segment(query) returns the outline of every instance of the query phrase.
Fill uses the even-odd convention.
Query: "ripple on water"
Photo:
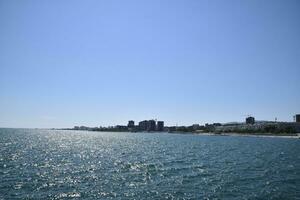
[[[0,129],[0,199],[12,199],[16,198],[27,199],[151,199],[273,199],[297,199],[300,195],[300,175],[298,171],[300,167],[299,140],[268,138],[224,137],[162,134],[130,133],[104,133],[73,131],[52,131],[44,130]]]

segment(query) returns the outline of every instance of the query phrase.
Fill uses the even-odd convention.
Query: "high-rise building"
[[[163,131],[164,129],[164,121],[158,121],[157,124],[157,131]]]
[[[254,124],[255,122],[255,118],[250,116],[251,117],[247,117],[246,120],[246,124]]]
[[[154,131],[158,130],[159,131],[163,131],[164,127],[164,122],[162,121],[158,122],[158,123],[157,125],[155,120],[145,120],[140,122],[139,123],[139,128],[137,128],[141,131]]]
[[[134,128],[135,124],[133,120],[129,120],[131,121],[128,121],[128,123],[127,127],[130,128]]]
[[[155,131],[156,129],[156,121],[154,120],[148,120],[147,127],[147,131]]]
[[[148,121],[146,120],[139,122],[139,130],[143,131],[147,131]]]
[[[295,122],[296,122],[300,123],[300,114],[296,114],[295,117]]]

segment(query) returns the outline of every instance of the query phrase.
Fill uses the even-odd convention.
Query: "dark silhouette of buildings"
[[[143,131],[150,131],[148,132],[155,131],[164,131],[164,122],[162,121],[158,121],[157,124],[155,120],[145,120],[140,122],[139,121],[138,130]]]
[[[246,120],[246,124],[254,124],[255,122],[255,118],[250,116],[251,117],[247,117]]]
[[[128,121],[128,123],[127,127],[130,128],[134,128],[135,126],[135,122],[133,120],[129,120],[131,121]]]
[[[300,114],[297,114],[293,117],[295,118],[295,122],[300,123]]]
[[[154,120],[148,120],[147,131],[155,131],[156,129],[156,121]]]
[[[127,131],[128,130],[127,126],[121,125],[117,125],[113,128],[116,130],[121,131]]]
[[[146,120],[139,122],[139,126],[138,127],[140,131],[147,131],[148,121]]]
[[[210,124],[206,123],[205,126],[197,124],[194,124],[190,126],[164,126],[164,121],[146,120],[140,121],[137,126],[133,120],[129,120],[127,126],[119,125],[116,126],[100,127],[75,126],[72,130],[102,131],[115,132],[146,132],[144,131],[153,132],[155,131],[160,132],[167,131],[167,132],[190,133],[199,133],[212,132],[220,134],[233,132],[238,133],[270,133],[281,134],[286,133],[291,134],[300,133],[300,114],[296,114],[294,117],[294,122],[263,121],[255,121],[255,117],[248,115],[244,123],[239,122],[223,123],[214,123]]]
[[[164,122],[162,121],[158,121],[157,124],[157,131],[164,131]]]

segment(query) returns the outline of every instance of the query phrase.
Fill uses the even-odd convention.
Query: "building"
[[[157,124],[157,131],[164,131],[164,121],[158,121]]]
[[[115,129],[117,131],[127,131],[128,130],[127,126],[121,125],[117,125],[114,127],[112,128]]]
[[[156,129],[156,121],[154,120],[148,120],[147,127],[147,131],[155,131]]]
[[[139,130],[142,131],[147,131],[148,121],[146,120],[139,122]]]
[[[139,122],[138,130],[139,129],[141,131],[156,131],[156,121],[154,120],[146,120]]]
[[[214,126],[222,126],[222,124],[220,123],[213,123]]]
[[[205,131],[209,131],[210,132],[215,131],[215,126],[212,124],[206,123],[205,125],[205,129],[204,127]]]
[[[297,114],[293,117],[295,118],[295,122],[300,123],[300,114]]]
[[[255,122],[255,118],[250,116],[251,117],[247,117],[246,120],[246,124],[254,124]]]
[[[128,123],[127,127],[130,128],[134,128],[135,126],[135,122],[133,120],[129,120],[131,121],[128,121]]]
[[[193,124],[192,127],[194,131],[195,131],[200,129],[200,125],[198,124]]]

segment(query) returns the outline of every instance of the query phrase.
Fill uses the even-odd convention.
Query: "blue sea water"
[[[206,136],[160,133],[118,133],[73,131],[17,129],[0,129],[0,199],[300,199],[300,139],[272,138]]]

